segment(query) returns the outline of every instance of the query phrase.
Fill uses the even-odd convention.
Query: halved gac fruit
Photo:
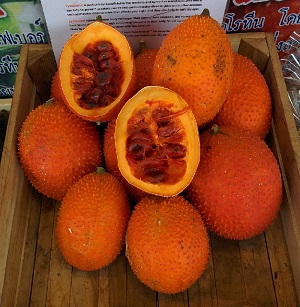
[[[122,35],[119,31],[105,23],[97,20],[89,25],[79,33],[73,35],[64,46],[59,59],[58,68],[61,88],[65,102],[73,112],[84,119],[97,122],[100,121],[108,121],[116,118],[118,113],[124,104],[136,91],[136,76],[134,58],[132,50],[126,37]]]
[[[148,193],[163,196],[173,196],[178,194],[184,190],[192,180],[200,160],[200,142],[197,123],[191,110],[184,99],[173,91],[163,87],[157,86],[147,86],[142,89],[130,99],[126,103],[121,110],[116,121],[115,135],[116,149],[119,169],[127,181],[134,186]]]

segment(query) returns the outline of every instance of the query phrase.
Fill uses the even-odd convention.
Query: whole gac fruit
[[[122,249],[125,243],[125,233],[130,214],[130,205],[125,191],[117,179],[110,174],[105,172],[103,168],[99,168],[96,172],[89,173],[77,181],[68,191],[60,206],[56,226],[57,242],[64,259],[71,265],[80,270],[87,271],[97,270],[110,264],[118,255]]]
[[[237,53],[234,53],[234,68],[233,81],[228,95],[223,105],[215,119],[215,123],[219,125],[232,125],[248,131],[264,139],[270,129],[272,113],[271,95],[267,84],[262,74],[256,66],[253,61]]]
[[[278,164],[272,152],[264,141],[257,136],[251,135],[244,131],[234,127],[218,126],[214,125],[212,131],[206,131],[201,136],[202,147],[201,158],[197,171],[190,185],[186,190],[187,198],[200,212],[208,228],[220,236],[229,239],[247,239],[259,234],[267,228],[277,216],[282,198],[282,179]]]
[[[158,50],[158,49],[149,49],[144,41],[140,41],[140,50],[139,54],[135,57],[136,74],[137,88],[137,92],[141,89],[146,86],[149,86],[153,83],[151,83],[153,67],[154,63]]]
[[[25,174],[36,189],[43,194],[53,199],[61,201],[70,187],[82,176],[96,169],[102,162],[102,145],[96,124],[84,120],[75,115],[63,103],[57,103],[52,99],[31,111],[23,123],[18,136],[18,153],[20,162]]]
[[[223,104],[228,94],[232,82],[233,70],[233,51],[226,33],[217,21],[210,17],[209,12],[206,8],[201,15],[195,15],[188,18],[179,24],[167,34],[162,43],[157,54],[153,68],[152,79],[152,84],[166,87],[173,90],[186,100],[194,113],[198,126],[201,127],[205,125],[213,119]]]
[[[185,290],[193,284],[201,276],[207,265],[210,250],[207,232],[201,217],[195,208],[181,196],[174,196],[168,198],[150,195],[144,198],[136,205],[128,224],[126,235],[126,256],[133,271],[140,281],[152,289],[163,293],[172,294],[180,292]]]
[[[118,166],[118,162],[117,158],[115,142],[115,131],[116,121],[112,119],[108,124],[104,132],[103,143],[103,151],[106,170],[117,178],[121,183],[123,185],[132,204],[135,204],[145,196],[147,195],[147,193],[130,184],[122,175]]]

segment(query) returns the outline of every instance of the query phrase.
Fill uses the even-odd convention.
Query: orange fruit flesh
[[[177,118],[184,110],[173,112],[169,110],[167,105],[160,101],[146,101],[142,107],[135,110],[128,122],[127,131],[128,136],[126,144],[127,148],[127,153],[126,157],[128,162],[135,177],[147,182],[154,183],[164,182],[170,184],[174,184],[181,180],[186,171],[187,164],[185,160],[186,156],[185,135],[181,122]]]
[[[72,76],[71,85],[74,90],[77,103],[83,108],[89,109],[106,106],[113,102],[120,93],[121,91],[121,84],[124,78],[124,73],[118,52],[110,42],[103,41],[99,41],[92,44],[88,44],[82,54],[74,53],[71,71]]]

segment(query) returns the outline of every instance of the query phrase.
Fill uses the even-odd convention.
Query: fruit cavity
[[[163,196],[173,196],[179,194],[189,184],[193,177],[198,165],[200,156],[200,144],[197,124],[192,112],[186,102],[174,92],[166,88],[154,86],[150,86],[142,89],[126,103],[120,112],[116,121],[115,135],[116,149],[119,168],[124,178],[132,185],[148,193]]]
[[[136,73],[134,59],[132,51],[126,37],[122,35],[119,31],[105,23],[97,20],[89,25],[80,32],[74,35],[66,42],[61,53],[58,65],[60,84],[66,105],[77,115],[87,120],[99,122],[115,119],[119,111],[123,105],[136,91]]]

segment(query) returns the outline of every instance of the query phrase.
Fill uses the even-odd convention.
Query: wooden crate
[[[123,252],[111,265],[98,271],[88,273],[79,271],[71,267],[63,260],[57,245],[54,232],[58,203],[39,194],[30,184],[25,177],[17,159],[16,142],[19,129],[26,116],[33,107],[49,98],[51,80],[56,68],[51,46],[45,45],[26,45],[22,47],[18,73],[0,170],[0,292],[1,306],[169,306],[298,306],[300,295],[300,179],[300,145],[282,74],[281,67],[272,35],[263,33],[229,34],[233,49],[253,60],[264,74],[272,93],[273,105],[273,118],[272,129],[268,138],[270,146],[276,155],[280,164],[284,181],[284,196],[280,215],[264,233],[250,240],[238,241],[225,240],[211,233],[211,255],[208,268],[198,281],[186,291],[175,295],[165,295],[151,290],[139,282],[130,269]]]

